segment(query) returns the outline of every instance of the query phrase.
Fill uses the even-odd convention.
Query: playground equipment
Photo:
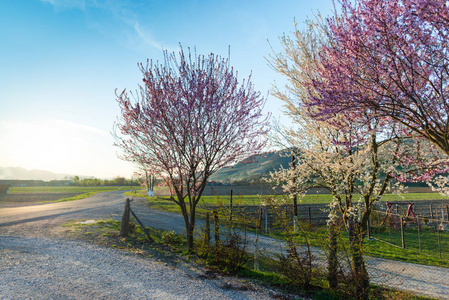
[[[398,222],[402,221],[402,226],[406,227],[406,224],[414,221],[419,227],[420,225],[413,209],[413,207],[414,203],[408,202],[386,202],[387,209],[386,210],[386,214],[384,219],[381,224],[383,226],[388,219],[389,224],[395,228],[397,231],[400,223]],[[407,211],[405,215],[406,216],[401,217],[398,213],[398,209],[399,205],[401,207],[407,206]],[[392,207],[395,204],[397,209],[396,213],[393,212]],[[404,207],[402,210],[405,211]]]

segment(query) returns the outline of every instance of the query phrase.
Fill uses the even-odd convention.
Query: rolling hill
[[[291,158],[289,155],[289,151],[283,150],[284,151],[279,151],[251,157],[239,163],[232,166],[223,168],[212,175],[209,179],[209,181],[217,181],[225,183],[230,183],[242,181],[251,182],[249,181],[259,180],[263,177],[268,177],[270,172],[277,170],[282,166],[288,169]]]

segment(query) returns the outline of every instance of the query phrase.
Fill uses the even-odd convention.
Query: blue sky
[[[300,25],[318,11],[328,16],[332,8],[332,0],[244,1],[200,1],[62,0],[1,0],[0,5],[0,131],[0,167],[21,167],[29,169],[42,169],[58,173],[93,176],[107,178],[120,175],[130,177],[134,168],[130,163],[119,160],[115,155],[119,149],[113,146],[113,139],[110,133],[114,122],[119,113],[113,90],[135,89],[141,81],[141,75],[136,63],[145,62],[147,58],[157,60],[162,58],[162,49],[176,51],[180,42],[185,47],[196,47],[198,53],[204,54],[213,53],[226,56],[231,46],[231,64],[239,73],[239,79],[246,78],[252,70],[252,80],[257,90],[266,95],[274,81],[282,85],[285,81],[268,66],[265,59],[271,52],[269,42],[277,52],[281,50],[278,37],[294,29],[294,18]],[[275,98],[269,95],[265,111],[281,116],[281,103]]]

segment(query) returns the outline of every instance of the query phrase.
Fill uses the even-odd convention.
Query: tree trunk
[[[369,278],[364,261],[362,250],[363,233],[361,230],[361,226],[356,226],[356,223],[352,220],[348,220],[348,232],[350,244],[350,248],[352,259],[352,269],[354,278],[353,278],[355,286],[357,299],[369,299]]]
[[[192,252],[194,247],[193,242],[193,236],[194,224],[189,220],[189,216],[187,210],[181,206],[181,210],[184,218],[185,224],[186,233],[188,250],[190,252]]]
[[[193,251],[194,245],[193,240],[194,234],[193,236],[194,229],[194,225],[189,223],[190,224],[186,227],[187,229],[187,241],[188,251],[191,252]]]

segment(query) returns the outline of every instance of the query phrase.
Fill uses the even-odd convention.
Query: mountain
[[[259,180],[263,177],[268,177],[270,172],[280,169],[281,166],[288,168],[291,161],[290,152],[286,150],[280,151],[254,156],[232,166],[223,168],[219,170],[210,177],[208,181],[216,181],[230,183],[241,181],[250,182],[254,180]]]
[[[56,174],[48,171],[40,170],[28,170],[23,168],[17,167],[0,167],[0,180],[41,180],[45,181],[58,180],[69,179],[73,177],[73,175],[65,174]]]

